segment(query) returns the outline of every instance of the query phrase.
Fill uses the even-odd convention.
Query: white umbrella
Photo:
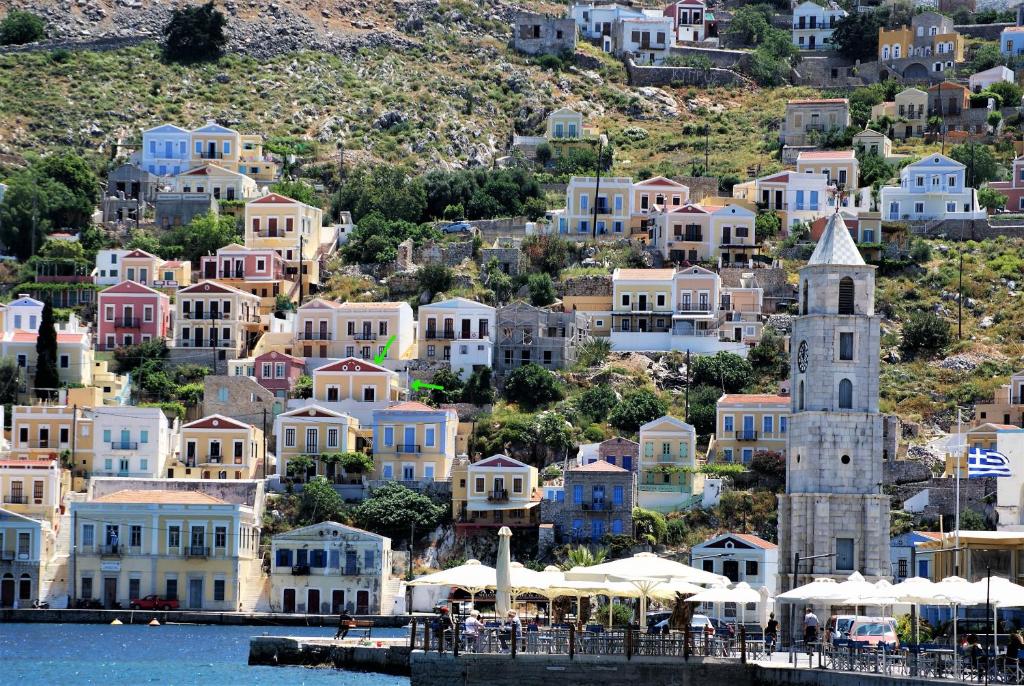
[[[677,594],[686,595],[690,595],[706,591],[707,589],[692,583],[676,579],[672,579],[662,583],[654,588],[648,596],[660,600],[674,600]]]
[[[709,603],[725,603],[730,602],[738,604],[741,609],[741,613],[745,613],[745,603],[759,603],[762,599],[760,593],[745,582],[738,582],[731,587],[723,585],[713,587],[686,598],[686,602]],[[746,614],[741,614],[741,624]]]
[[[959,652],[957,643],[958,615],[960,606],[978,604],[978,593],[974,585],[960,577],[952,576],[945,578],[939,582],[935,583],[932,589],[934,596],[934,603],[950,605],[953,611],[953,639],[955,667],[958,669]],[[980,602],[985,602],[982,594]]]
[[[827,601],[836,597],[836,589],[839,585],[834,579],[828,578],[819,578],[807,584],[795,588],[775,596],[777,600],[796,601]]]
[[[876,589],[874,584],[866,580],[860,572],[854,571],[846,580],[836,584],[831,598],[826,598],[834,601],[849,602],[856,604],[865,604],[857,602],[858,598],[869,597],[874,593]]]
[[[891,587],[890,591],[893,597],[897,598],[898,602],[912,603],[917,604],[926,604],[933,603],[935,596],[934,588],[935,584],[927,578],[917,577],[911,577]]]
[[[478,560],[470,559],[462,565],[422,576],[408,583],[409,586],[432,585],[455,587],[467,591],[471,596],[471,602],[475,600],[475,595],[485,590],[496,586],[496,572],[494,568],[481,564]]]
[[[551,622],[553,600],[558,597],[569,594],[559,590],[559,586],[565,583],[564,573],[559,568],[549,564],[542,572],[533,572],[532,583],[526,590],[537,593],[545,597],[548,601],[548,621]]]
[[[643,551],[628,558],[619,559],[588,567],[575,567],[566,573],[566,579],[583,581],[601,579],[612,581],[625,581],[633,584],[640,592],[640,623],[643,627],[646,622],[646,602],[653,589],[671,579],[693,583],[710,584],[728,582],[727,578]]]
[[[499,539],[496,565],[495,606],[496,612],[499,617],[504,617],[511,609],[511,590],[512,586],[511,575],[510,540],[512,533],[509,527],[502,526],[497,534]]]
[[[609,599],[609,625],[612,625],[613,597],[642,598],[641,592],[634,583],[598,580],[580,581],[566,580],[556,588],[560,595],[574,595],[577,599],[577,608],[581,597],[593,595],[606,595]]]

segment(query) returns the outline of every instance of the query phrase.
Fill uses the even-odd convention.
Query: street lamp
[[[792,583],[791,590],[797,588],[797,579],[799,567],[801,561],[811,561],[819,559],[832,558],[836,557],[837,553],[825,553],[802,558],[799,552],[795,552],[792,574]],[[796,623],[795,612],[795,601],[790,608],[791,636],[791,647],[795,646],[796,638],[795,627]]]

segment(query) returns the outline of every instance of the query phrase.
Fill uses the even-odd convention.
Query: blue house
[[[915,576],[931,579],[932,568],[933,553],[919,550],[916,555],[916,569],[912,569],[912,550],[917,544],[940,539],[940,532],[912,531],[890,538],[890,557],[892,565],[893,583],[898,583],[910,577]]]

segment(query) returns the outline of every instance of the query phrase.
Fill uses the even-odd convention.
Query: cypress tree
[[[60,383],[57,365],[57,335],[52,305],[48,300],[44,306],[36,344],[37,359],[36,363],[35,386],[38,398],[53,398],[56,393],[55,389],[59,387]]]

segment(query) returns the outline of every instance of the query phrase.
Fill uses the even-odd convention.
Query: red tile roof
[[[226,501],[199,491],[132,490],[131,490],[126,489],[96,498],[91,502],[106,503],[137,504],[170,504],[193,505],[226,504]]]
[[[360,360],[353,357],[348,357],[318,368],[313,371],[314,374],[325,372],[350,372],[354,373],[363,372],[385,372],[390,371],[385,368],[364,360]]]
[[[729,535],[763,549],[776,549],[778,546],[755,535],[751,534],[740,534],[730,533]]]
[[[855,159],[855,154],[853,150],[834,150],[830,151],[801,151],[798,156],[798,160],[803,159],[827,159],[836,158]]]
[[[48,468],[56,464],[56,460],[44,459],[28,459],[24,460],[14,459],[5,459],[0,461],[0,467],[12,467],[35,468],[39,467],[44,468]]]
[[[761,182],[767,182],[788,183],[789,179],[789,172],[784,172],[760,179]]]
[[[442,411],[435,408],[431,407],[423,403],[416,401],[405,401],[385,409],[400,411],[424,411],[429,412]]]
[[[625,473],[628,471],[619,466],[610,463],[604,460],[598,460],[596,461],[585,465],[572,468],[570,471],[574,471],[619,473]]]
[[[837,98],[815,99],[798,99],[788,100],[786,104],[841,104],[839,103],[847,104],[849,99],[841,98]]]
[[[298,201],[276,193],[270,193],[251,202],[251,204],[300,204]]]

